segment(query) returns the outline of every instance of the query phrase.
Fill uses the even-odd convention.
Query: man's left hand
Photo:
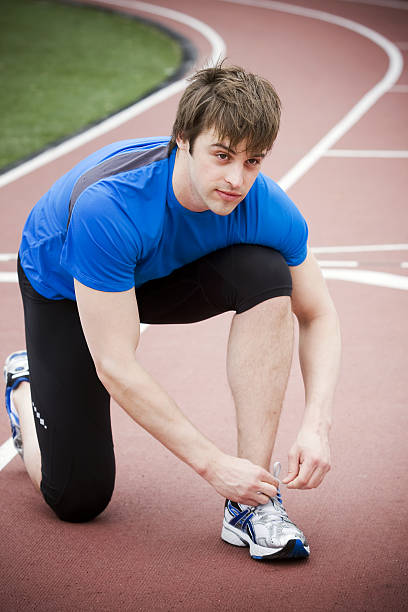
[[[288,475],[282,481],[283,484],[287,484],[288,488],[295,489],[311,489],[320,485],[330,468],[330,452],[328,438],[328,434],[322,434],[310,429],[301,429],[289,453],[288,460]]]

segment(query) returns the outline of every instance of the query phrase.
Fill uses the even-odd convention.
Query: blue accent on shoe
[[[250,536],[254,543],[257,544],[257,542],[255,532],[253,526],[251,522],[248,522],[248,528],[250,532]]]
[[[288,557],[289,558],[304,558],[309,556],[308,552],[305,548],[301,540],[298,539],[297,538],[293,549]]]
[[[264,558],[261,556],[252,555],[253,560],[254,559],[258,559],[261,560]]]
[[[254,529],[252,524],[251,519],[254,515],[251,511],[250,513],[246,518],[241,527],[244,532],[247,527],[249,534],[251,538],[255,544],[257,543]]]
[[[247,509],[245,509],[245,510],[238,514],[230,521],[230,525],[234,526],[235,524],[239,522],[248,514],[249,510]]]
[[[6,408],[9,419],[12,436],[14,442],[16,443],[16,439],[20,436],[20,423],[18,415],[15,411],[12,410],[11,405],[11,393],[16,384],[6,388],[5,395],[5,400]]]
[[[232,505],[230,501],[229,501],[227,506],[230,513],[236,516],[239,514],[238,510]]]
[[[17,412],[12,408],[12,391],[18,387],[21,382],[25,381],[29,382],[29,374],[27,360],[27,354],[25,350],[10,354],[6,360],[3,371],[6,384],[5,395],[5,403],[7,412],[9,419],[12,437],[14,445],[18,453],[23,456],[22,442],[19,417]],[[15,362],[17,359],[24,360],[25,358],[25,363],[19,365]]]
[[[246,518],[242,525],[242,529],[246,529],[245,528],[247,524],[253,516],[253,513],[250,513]]]
[[[10,423],[13,429],[13,424],[11,419],[14,419],[19,426],[19,420],[18,415],[14,412],[12,411],[11,406],[11,393],[13,389],[13,387],[7,387],[5,393],[5,398],[6,408],[10,421]]]

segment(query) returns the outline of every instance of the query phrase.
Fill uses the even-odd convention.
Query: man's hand
[[[215,489],[222,496],[233,501],[253,506],[267,503],[270,497],[276,496],[277,490],[278,482],[270,472],[246,459],[239,458],[222,453],[220,453],[212,463],[204,477]]]
[[[288,475],[282,481],[283,484],[287,484],[288,488],[295,489],[311,489],[320,485],[326,474],[330,469],[330,452],[328,438],[327,434],[320,434],[308,429],[301,429],[289,453],[288,470]]]

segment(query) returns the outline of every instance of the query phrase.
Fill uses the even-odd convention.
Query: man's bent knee
[[[49,489],[42,484],[41,488],[44,498],[47,503],[61,520],[74,523],[87,522],[95,518],[105,510],[111,499],[113,492],[114,482],[98,483],[89,482],[87,487],[83,482],[81,486],[72,487],[67,487],[62,495],[56,499],[55,495],[51,493]]]
[[[292,280],[289,268],[282,254],[274,249],[257,245],[234,245],[234,266],[235,274],[239,276],[240,283],[236,283],[236,301],[235,310],[237,314],[244,312],[260,303],[273,298],[286,296],[290,298],[292,291]],[[289,300],[284,300],[285,305]]]

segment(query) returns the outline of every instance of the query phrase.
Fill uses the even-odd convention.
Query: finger
[[[331,468],[327,465],[321,465],[313,472],[312,476],[309,481],[308,486],[310,488],[315,488],[319,486],[322,482],[325,476],[329,470]]]
[[[282,483],[287,484],[295,479],[299,472],[299,453],[295,452],[290,452],[288,456],[288,473],[286,477],[282,479]]]
[[[259,492],[267,496],[269,497],[267,498],[274,497],[277,493],[277,487],[274,485],[264,482],[262,482],[259,488]]]
[[[267,503],[271,499],[266,495],[259,491],[249,496],[246,496],[236,500],[237,501],[242,504],[253,506],[263,505]]]
[[[256,498],[256,504],[259,505],[263,505],[269,502],[271,496],[265,494],[261,492],[258,492]]]
[[[280,485],[280,481],[269,472],[265,469],[261,474],[261,479],[262,483],[266,483],[272,485],[276,488]]]
[[[287,487],[292,489],[303,489],[308,488],[307,485],[312,475],[316,468],[316,466],[309,462],[305,462],[300,465],[299,473],[295,479],[288,483]]]

